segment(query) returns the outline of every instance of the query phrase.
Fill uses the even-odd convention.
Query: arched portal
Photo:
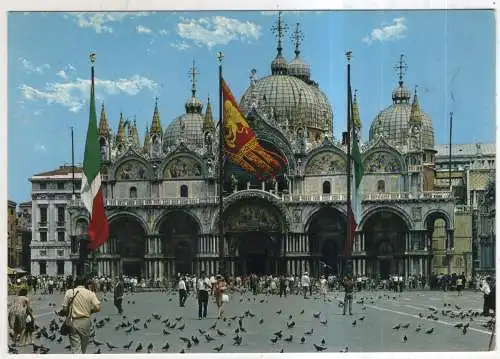
[[[144,276],[144,264],[145,248],[146,232],[139,220],[130,215],[124,215],[110,220],[110,237],[106,246],[103,250],[110,254],[112,259],[112,267],[116,267],[112,271],[106,270],[106,272],[119,273],[131,277],[140,278]]]
[[[224,213],[224,222],[226,238],[229,248],[229,255],[234,264],[232,272],[237,275],[248,275],[252,273],[260,275],[267,274],[279,274],[283,269],[281,247],[283,220],[278,210],[270,203],[261,199],[245,199],[244,201],[240,201],[228,207]]]
[[[454,246],[454,238],[453,234],[450,230],[450,224],[447,217],[441,212],[435,211],[425,216],[424,222],[426,229],[426,245],[432,249],[433,256],[432,260],[433,262],[432,267],[436,274],[451,274],[452,270],[452,254]],[[466,271],[462,265],[457,271],[458,272]]]
[[[174,273],[190,274],[195,272],[195,260],[197,252],[197,239],[200,229],[198,222],[188,213],[180,211],[175,211],[165,215],[159,227],[159,233],[161,240],[162,254],[166,260],[165,264],[164,273],[176,274]]]
[[[316,276],[324,274],[340,274],[342,263],[342,251],[347,232],[346,219],[343,214],[334,208],[323,208],[316,212],[313,216],[308,227],[308,232],[311,254],[311,260],[310,267],[311,275]]]
[[[392,212],[382,210],[372,214],[365,222],[363,229],[366,243],[367,261],[367,273],[377,276],[381,279],[387,279],[392,275],[405,275],[405,264],[404,259],[405,255],[407,234],[409,230],[404,220],[398,215]]]

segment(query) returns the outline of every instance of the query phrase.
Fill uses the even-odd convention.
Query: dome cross
[[[278,18],[276,24],[272,26],[271,30],[275,36],[278,42],[277,46],[278,54],[281,54],[283,48],[282,47],[282,42],[284,34],[288,31],[288,27],[287,25],[283,23],[282,16],[282,11],[278,11]]]
[[[195,66],[195,62],[194,60],[191,68],[189,72],[190,77],[191,75],[192,89],[192,96],[195,97],[196,89],[196,75],[200,74],[199,73],[196,68]]]
[[[403,53],[402,55],[401,53],[399,63],[395,65],[394,68],[398,75],[399,79],[399,84],[402,85],[403,83],[403,78],[407,71],[408,67],[405,61]]]
[[[295,47],[295,54],[298,56],[300,53],[300,46],[302,43],[304,39],[304,37],[303,33],[300,29],[300,24],[298,21],[296,24],[296,28],[292,34],[291,39],[292,37],[292,42]]]

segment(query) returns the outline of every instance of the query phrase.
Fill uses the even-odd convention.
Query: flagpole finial
[[[223,52],[220,51],[216,53],[216,57],[219,64],[220,65],[222,65],[223,60],[224,56]]]
[[[92,67],[95,63],[96,59],[96,54],[95,52],[91,52],[89,55],[89,59],[91,63]]]
[[[349,50],[347,51],[346,51],[345,55],[348,62],[349,63],[351,62],[352,58],[352,52],[353,51]]]

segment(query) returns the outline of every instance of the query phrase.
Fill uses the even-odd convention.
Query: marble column
[[[423,273],[423,259],[421,258],[419,258],[419,274],[422,275],[423,275],[424,271]]]

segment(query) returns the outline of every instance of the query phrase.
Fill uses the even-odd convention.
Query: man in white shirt
[[[482,315],[485,316],[489,316],[489,305],[488,301],[491,291],[490,287],[488,283],[484,278],[481,282],[480,290],[483,292],[483,311]]]
[[[183,277],[180,277],[179,280],[178,284],[179,298],[179,303],[180,307],[184,307],[185,302],[187,298],[187,290],[185,281]]]
[[[213,274],[210,278],[211,286],[211,295],[213,295],[214,283],[215,285],[216,280],[214,275]]]
[[[304,272],[304,273],[301,279],[301,285],[304,295],[304,299],[307,299],[307,293],[309,289],[310,283],[310,279],[307,272]]]
[[[202,272],[196,286],[198,302],[198,313],[199,319],[206,318],[207,314],[207,309],[209,296],[209,292],[212,288],[212,284],[205,271]]]

